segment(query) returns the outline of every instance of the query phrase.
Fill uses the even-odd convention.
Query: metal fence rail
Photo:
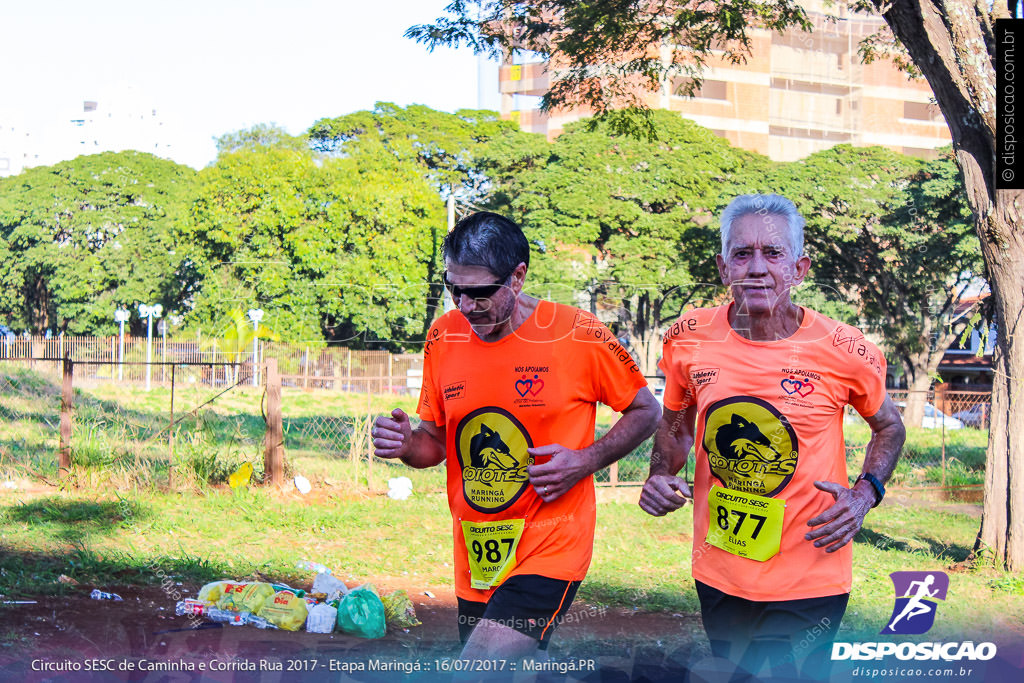
[[[147,368],[152,383],[168,385],[171,365],[179,365],[179,381],[214,387],[235,384],[239,377],[249,378],[251,385],[259,381],[254,369],[271,358],[278,361],[283,385],[303,388],[376,393],[418,393],[422,371],[421,354],[394,354],[384,350],[357,350],[301,344],[262,342],[241,352],[229,352],[216,346],[213,339],[198,337],[194,340],[135,337],[125,337],[122,344],[118,337],[75,337],[60,335],[56,337],[0,337],[0,360],[24,363],[28,368],[53,371],[53,364],[67,357],[82,365],[78,380],[142,383],[147,381]]]
[[[121,458],[161,465],[169,482],[176,464],[191,467],[195,479],[210,475],[203,471],[240,458],[239,443],[250,452],[264,436],[258,388],[266,384],[265,370],[253,371],[276,363],[280,386],[310,391],[358,392],[367,398],[367,410],[348,416],[292,412],[284,400],[282,434],[274,439],[285,450],[347,459],[366,468],[370,480],[375,462],[368,433],[373,415],[368,403],[372,394],[418,393],[422,375],[422,356],[297,344],[263,343],[257,348],[258,365],[253,363],[254,352],[232,356],[199,341],[153,341],[148,350],[146,338],[125,338],[123,354],[118,338],[0,338],[0,440],[0,460],[18,452],[31,468],[61,452],[89,461]],[[941,443],[942,485],[946,484],[947,442],[957,444],[952,433],[960,429],[987,429],[991,418],[991,394],[979,391],[953,391],[941,385],[924,396],[926,408],[923,424],[910,426],[930,428]],[[74,387],[81,388],[103,384],[142,385],[148,374],[153,385],[170,389],[166,407],[157,410],[168,417],[154,420],[154,413],[107,400],[75,399],[73,430],[62,404],[70,399],[65,358],[74,366]],[[638,486],[648,474],[650,443],[594,476],[599,486]],[[251,400],[241,392],[219,399],[221,392],[252,385],[255,405],[232,416],[236,405]],[[888,392],[902,411],[910,392],[894,389]],[[661,386],[661,378],[648,378],[657,394]],[[224,410],[211,411],[208,404],[215,399]],[[973,446],[967,456],[976,461],[979,450]],[[965,452],[961,443],[949,458]],[[215,451],[221,451],[220,461],[208,457]]]

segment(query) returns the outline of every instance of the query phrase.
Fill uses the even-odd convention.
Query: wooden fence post
[[[175,381],[175,375],[176,365],[171,365],[170,404],[170,420],[168,436],[169,459],[168,476],[168,487],[173,489],[174,483],[174,466],[175,444],[174,440],[175,420],[174,403]]]
[[[934,400],[934,407],[937,412],[934,419],[938,419],[938,411],[942,414],[942,423],[938,425],[941,429],[941,465],[942,469],[941,486],[946,487],[946,471],[947,467],[946,463],[945,432],[945,422],[948,409],[946,399],[946,394],[949,387],[948,382],[935,385],[933,394]]]
[[[60,439],[58,469],[58,476],[63,477],[68,475],[70,467],[72,424],[73,398],[73,362],[69,354],[63,358],[63,376],[60,427]]]
[[[283,450],[283,425],[281,401],[281,381],[276,358],[268,358],[266,364],[267,426],[266,424],[264,465],[265,471],[265,484],[283,485],[284,456]]]

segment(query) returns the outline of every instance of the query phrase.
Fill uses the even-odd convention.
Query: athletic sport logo
[[[529,480],[527,468],[532,463],[526,448],[532,447],[532,442],[524,426],[509,412],[497,407],[486,407],[471,412],[462,419],[457,428],[455,442],[462,473],[464,498],[474,510],[486,513],[500,512],[514,503],[528,487]]]
[[[949,583],[949,577],[943,572],[900,571],[889,574],[895,589],[895,603],[892,614],[886,626],[880,633],[889,634],[913,635],[926,633],[933,625],[938,600],[946,600]]]
[[[769,403],[754,397],[733,397],[712,404],[706,412],[703,437],[703,446],[708,455],[711,471],[726,488],[764,496],[775,496],[790,481],[796,468],[798,457],[798,443],[796,433],[785,416]]]

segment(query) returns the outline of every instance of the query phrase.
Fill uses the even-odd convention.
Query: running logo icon
[[[896,599],[891,617],[881,634],[892,634],[913,635],[926,633],[933,625],[938,601],[946,599],[950,578],[943,572],[900,571],[891,573],[890,577],[894,585]]]

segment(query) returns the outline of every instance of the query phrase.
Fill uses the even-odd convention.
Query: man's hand
[[[875,502],[874,497],[865,495],[858,489],[850,489],[837,483],[828,481],[815,481],[814,485],[819,489],[833,495],[835,503],[816,517],[807,522],[808,526],[820,527],[807,533],[805,539],[814,541],[815,547],[825,547],[826,552],[831,553],[841,548],[851,541],[861,528],[864,518]]]
[[[407,454],[412,435],[412,427],[408,415],[400,409],[395,408],[392,412],[390,418],[386,416],[377,416],[370,434],[373,436],[374,452],[377,457],[386,458],[401,458]]]
[[[550,460],[542,464],[536,464],[528,467],[530,482],[543,502],[552,502],[567,492],[578,482],[590,474],[589,461],[578,452],[558,444],[549,444],[542,446],[528,449],[528,453],[535,458],[550,456]]]
[[[640,507],[646,512],[654,516],[662,516],[685,505],[688,499],[692,499],[692,493],[685,480],[679,477],[665,474],[656,474],[648,477],[643,487],[639,503]]]

